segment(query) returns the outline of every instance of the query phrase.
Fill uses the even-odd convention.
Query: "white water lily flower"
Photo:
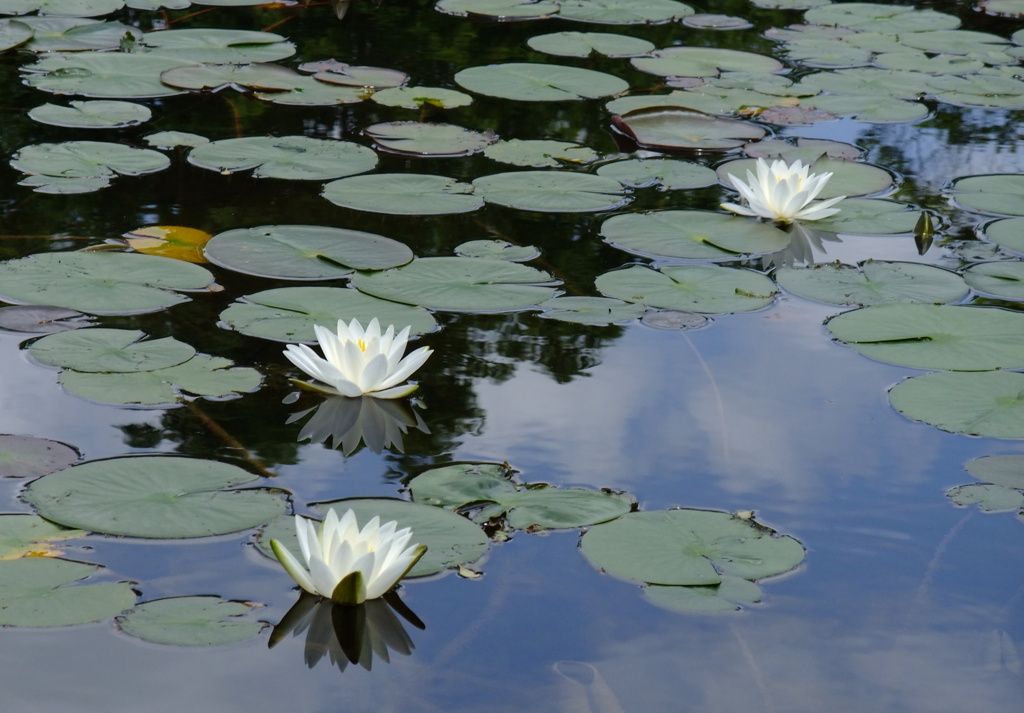
[[[402,383],[425,362],[433,350],[422,346],[403,358],[411,327],[405,327],[396,337],[393,324],[382,334],[378,320],[373,318],[365,330],[356,318],[346,325],[341,319],[337,325],[337,336],[325,327],[314,325],[314,331],[326,358],[321,358],[307,345],[288,345],[284,354],[291,362],[315,379],[327,385],[307,384],[319,390],[349,397],[366,395],[386,399],[403,397],[413,392],[418,386]]]
[[[285,569],[304,591],[331,599],[341,604],[354,605],[382,596],[398,583],[425,553],[426,546],[416,544],[408,545],[413,533],[410,528],[397,529],[397,522],[391,521],[381,525],[379,517],[373,517],[360,531],[354,511],[348,510],[340,519],[332,508],[316,530],[312,521],[300,516],[295,516],[296,532],[303,563],[278,541],[271,538],[272,550]]]
[[[808,174],[809,167],[804,165],[798,160],[789,166],[783,160],[776,160],[770,165],[762,158],[757,158],[756,176],[748,169],[746,184],[732,174],[728,174],[729,181],[747,202],[747,206],[722,202],[721,207],[741,215],[767,218],[779,222],[789,223],[798,220],[816,220],[836,214],[840,209],[830,207],[842,200],[845,196],[812,203],[831,177],[832,173]]]

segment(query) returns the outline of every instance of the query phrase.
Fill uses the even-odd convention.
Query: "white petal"
[[[302,589],[312,594],[318,593],[314,584],[309,575],[292,553],[275,539],[271,539],[270,544],[275,555],[288,573],[299,585]]]
[[[758,214],[751,210],[743,206],[731,203],[723,203],[719,205],[725,209],[744,216],[758,217]]]
[[[404,381],[423,365],[432,353],[434,351],[426,346],[416,349],[399,362],[396,368],[379,383],[378,388],[387,388],[400,383]]]
[[[364,367],[361,382],[364,392],[371,392],[379,389],[384,381],[388,374],[388,363],[386,355],[382,354],[376,354]]]

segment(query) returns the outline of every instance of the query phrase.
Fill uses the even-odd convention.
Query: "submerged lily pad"
[[[0,263],[0,298],[8,301],[59,306],[95,314],[135,314],[158,311],[189,300],[173,290],[200,290],[208,288],[213,282],[213,276],[202,267],[167,258],[125,253],[95,252],[72,252],[68,253],[45,253]]]
[[[290,279],[316,280],[337,278],[349,275],[355,270],[379,270],[397,266],[413,260],[413,253],[406,245],[390,238],[366,232],[323,226],[301,225],[274,225],[237,229],[220,233],[208,242],[204,251],[211,262],[245,274]]]
[[[340,206],[357,210],[379,213],[417,215],[431,215],[469,212],[479,209],[484,203],[483,198],[473,194],[473,186],[445,176],[408,174],[375,174],[367,176],[356,176],[333,181],[324,186],[323,195],[328,201]]]
[[[468,68],[457,73],[453,79],[464,88],[484,95],[524,101],[560,101],[607,97],[625,92],[629,87],[628,83],[615,76],[591,70],[551,64],[510,63]]]
[[[99,566],[80,562],[51,558],[37,557],[0,561],[0,625],[22,627],[47,627],[75,625],[106,619],[132,606],[137,598],[130,582],[110,582],[76,585],[72,584],[99,571]]]
[[[51,474],[30,483],[23,494],[25,500],[36,507],[43,517],[66,526],[107,534],[149,538],[180,538],[203,537],[248,529],[268,522],[284,512],[285,502],[279,491],[266,488],[228,489],[254,481],[256,476],[235,466],[213,461],[182,457],[158,456],[136,456],[93,461]]]
[[[755,580],[789,571],[802,562],[805,554],[803,546],[791,536],[778,536],[770,529],[723,512],[688,509],[631,513],[611,522],[594,526],[581,539],[581,549],[593,565],[616,576],[661,585],[713,585],[722,582],[725,576]]]
[[[366,325],[375,316],[382,325],[394,324],[398,330],[408,325],[415,336],[432,330],[437,326],[433,316],[425,309],[375,298],[353,289],[330,287],[289,287],[268,290],[243,297],[243,301],[232,304],[221,313],[220,318],[228,327],[247,335],[284,342],[316,342],[313,325],[320,324],[333,329],[339,320],[349,321],[354,318]]]
[[[633,501],[629,495],[603,491],[576,489],[561,489],[543,485],[520,486],[512,481],[510,469],[505,465],[490,463],[454,464],[425,471],[411,480],[410,489],[414,500],[424,504],[456,509],[473,506],[472,520],[481,523],[503,516],[512,529],[549,529],[582,527],[614,519],[630,511]]]
[[[826,303],[844,305],[875,305],[894,302],[916,302],[934,304],[954,302],[966,296],[969,290],[963,279],[957,274],[934,266],[918,263],[877,261],[869,260],[858,266],[829,264],[805,268],[782,267],[775,272],[775,279],[781,287],[801,297]]]
[[[889,399],[894,408],[911,420],[922,421],[945,431],[995,438],[1024,439],[1024,374],[1010,371],[995,371],[972,373],[942,371],[914,377],[897,384],[889,392]]]
[[[631,159],[604,164],[596,170],[598,175],[614,179],[626,186],[635,188],[653,186],[666,190],[677,190],[698,188],[712,185],[718,180],[715,171],[705,166],[684,160],[651,158],[653,159]]]
[[[700,265],[666,266],[657,271],[637,264],[626,268],[599,275],[595,281],[597,289],[606,295],[655,307],[708,314],[721,314],[754,310],[765,307],[773,301],[777,289],[772,281],[759,273],[742,269]]]
[[[180,364],[192,358],[196,353],[194,348],[171,337],[142,341],[145,334],[138,330],[92,328],[52,334],[32,343],[29,352],[40,363],[87,372],[130,372],[160,369]]]
[[[630,201],[619,181],[596,175],[563,171],[517,171],[480,177],[473,181],[476,192],[488,202],[519,209],[543,212],[593,212],[613,209]]]
[[[565,31],[531,37],[526,41],[529,47],[537,51],[558,56],[579,57],[587,57],[594,54],[610,57],[629,57],[646,54],[656,49],[654,44],[642,39],[625,35],[595,32],[575,32]]]
[[[77,462],[81,456],[77,450],[63,443],[47,439],[7,434],[2,434],[0,438],[0,477],[38,477],[67,467]]]
[[[706,151],[725,151],[737,148],[750,141],[756,141],[765,136],[766,130],[752,123],[731,119],[720,118],[699,112],[675,107],[664,107],[634,110],[613,119],[616,128],[624,133],[640,147],[657,151],[701,150]]]
[[[117,617],[117,623],[120,629],[129,635],[154,643],[178,646],[212,646],[240,642],[258,635],[265,624],[258,621],[240,618],[253,612],[254,607],[241,602],[225,600],[215,596],[182,596],[143,602],[122,616]]]
[[[505,163],[522,166],[537,167],[559,167],[563,162],[584,163],[595,159],[599,156],[594,150],[574,143],[546,140],[523,140],[514,139],[498,141],[486,147],[483,152],[488,158]]]
[[[908,304],[890,304],[870,307],[841,314],[831,319],[827,325],[832,335],[868,357],[888,363],[927,369],[946,369],[964,371],[981,371],[1024,367],[1024,314],[996,308],[961,306]]]
[[[47,103],[29,110],[28,116],[38,122],[54,126],[84,128],[119,128],[138,125],[149,120],[153,114],[150,109],[142,105],[129,102],[95,100],[97,101],[72,101],[68,107]]]
[[[628,213],[615,216],[601,224],[600,232],[607,242],[629,252],[645,256],[711,260],[733,258],[738,254],[764,254],[784,249],[791,241],[789,234],[772,225],[738,217],[703,211],[654,211],[646,213]]]
[[[86,536],[87,532],[80,530],[65,529],[38,516],[25,514],[0,514],[0,560],[9,560],[27,557],[52,556],[53,552],[50,543],[59,542]]]
[[[1024,489],[1024,454],[1010,454],[1008,455],[986,456],[973,459],[965,465],[966,470],[974,477],[980,481],[991,483],[1014,489]]]
[[[646,308],[642,305],[611,298],[587,296],[561,296],[540,303],[537,307],[542,310],[538,317],[579,324],[598,325],[606,325],[628,321],[642,316]]]
[[[379,298],[441,310],[483,312],[517,310],[533,306],[554,296],[554,288],[539,284],[553,281],[551,275],[535,268],[502,260],[458,257],[432,257],[417,259],[402,267],[375,273],[357,273],[352,280],[353,285],[361,291]]]
[[[216,141],[198,146],[189,153],[189,163],[219,172],[255,169],[253,176],[260,178],[322,180],[354,175],[373,169],[377,163],[377,156],[372,150],[354,143],[329,139],[319,139],[302,136],[285,136],[281,137],[246,137]]]
[[[1024,263],[1015,261],[983,262],[972,266],[963,272],[965,282],[980,293],[1008,300],[1019,302],[1024,302]]]
[[[451,157],[467,155],[481,150],[489,144],[496,140],[496,136],[473,131],[450,124],[435,124],[412,121],[397,121],[369,126],[364,131],[377,145],[386,150],[402,154]]]

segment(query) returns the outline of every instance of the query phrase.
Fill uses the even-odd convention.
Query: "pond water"
[[[70,336],[103,327],[173,338],[255,374],[257,382],[140,408],[125,374],[76,388],[76,369],[44,364],[29,348],[39,334],[0,329],[0,432],[72,445],[81,464],[133,456],[180,456],[236,465],[279,511],[321,517],[314,504],[346,498],[411,498],[417,475],[450,463],[507,464],[518,483],[625,492],[642,513],[682,508],[739,514],[802,544],[806,557],[777,576],[756,578],[761,595],[709,615],[653,603],[641,582],[600,570],[580,550],[581,527],[515,529],[502,519],[489,522],[486,554],[438,574],[404,580],[398,592],[411,613],[401,619],[378,602],[354,615],[322,604],[297,628],[289,622],[300,593],[283,569],[256,546],[259,520],[206,537],[133,536],[116,523],[146,509],[147,494],[132,503],[127,482],[107,484],[113,512],[96,528],[41,513],[96,533],[46,545],[47,554],[103,567],[74,587],[128,582],[136,603],[201,596],[246,603],[238,641],[203,647],[158,643],[107,612],[90,624],[6,626],[0,635],[6,709],[40,711],[457,711],[607,713],[674,710],[900,712],[1004,711],[1020,705],[1024,536],[1013,477],[989,511],[953,502],[948,490],[986,480],[964,470],[974,458],[1024,455],[1020,393],[999,396],[1011,415],[1003,433],[910,420],[890,405],[888,389],[932,369],[992,375],[994,367],[930,365],[866,356],[835,340],[824,322],[856,305],[827,304],[783,290],[745,312],[697,308],[683,329],[651,324],[681,317],[650,300],[613,324],[562,322],[537,306],[476,310],[475,294],[449,310],[423,299],[437,323],[411,342],[434,349],[398,415],[402,435],[382,441],[337,433],[343,414],[326,412],[316,439],[303,430],[322,395],[296,392],[289,379],[303,376],[282,356],[286,339],[254,336],[223,313],[244,296],[297,285],[349,289],[349,277],[301,281],[217,262],[204,264],[219,287],[179,292],[190,300],[135,315],[133,297],[116,310],[87,309],[59,289],[78,278],[74,269],[36,279],[56,300],[12,297],[15,273],[0,272],[4,303],[58,304],[97,315]],[[741,0],[692,5],[697,12],[744,18],[748,29],[699,29],[683,22],[596,24],[555,17],[511,22],[456,14],[474,3],[449,3],[449,14],[419,0],[354,0],[340,21],[332,3],[198,4],[183,8],[113,9],[94,18],[151,32],[197,28],[276,32],[295,45],[295,53],[265,60],[290,69],[325,60],[405,71],[409,85],[463,91],[469,106],[401,108],[356,95],[329,105],[276,103],[218,75],[211,89],[158,97],[105,88],[75,93],[84,70],[64,67],[35,89],[24,80],[41,55],[16,46],[0,55],[4,153],[23,164],[3,167],[2,260],[116,244],[143,226],[180,226],[214,234],[261,226],[313,225],[374,233],[406,244],[417,259],[452,256],[467,241],[495,240],[535,248],[539,282],[570,296],[601,296],[594,280],[628,266],[715,265],[779,278],[782,267],[890,261],[925,264],[958,274],[977,262],[1019,266],[1024,249],[1011,222],[989,235],[991,222],[1023,214],[1020,188],[1006,175],[978,189],[981,199],[951,199],[955,178],[1024,173],[1018,52],[1009,35],[1022,24],[954,2],[891,5],[917,14],[869,21],[862,7],[843,31],[801,39],[768,32],[804,22],[804,9],[765,9]],[[767,141],[828,140],[859,148],[841,162],[883,168],[881,186],[834,168],[843,190],[902,203],[900,228],[882,229],[870,207],[861,232],[787,232],[803,254],[741,248],[706,258],[621,249],[601,236],[609,217],[665,210],[714,212],[737,195],[714,176],[686,188],[625,187],[601,210],[571,210],[549,189],[550,212],[494,193],[472,211],[432,214],[431,201],[385,195],[383,211],[347,207],[322,195],[326,184],[350,173],[437,175],[462,181],[523,169],[585,174],[630,158],[672,158],[710,168],[744,157],[743,149],[662,153],[617,144],[606,104],[619,89],[589,98],[544,101],[501,97],[501,76],[467,87],[454,77],[467,68],[521,61],[589,69],[625,80],[630,97],[657,97],[706,80],[677,81],[635,68],[628,58],[555,56],[530,48],[529,38],[553,32],[605,32],[647,40],[655,47],[717,47],[777,58],[785,67],[723,73],[747,94],[720,92],[718,113],[765,129]],[[208,139],[301,136],[374,147],[377,164],[324,178],[253,177],[250,168],[197,159],[185,145],[160,148],[157,132],[186,132]],[[453,124],[498,140],[552,140],[590,148],[596,157],[539,168],[503,163],[484,154],[426,156],[383,150],[363,130],[395,121]],[[50,156],[26,170],[26,147],[74,141],[110,142],[163,153],[170,164],[84,190],[78,175]],[[27,109],[87,98],[127,100],[152,110],[149,120],[118,129],[59,126],[32,120]],[[933,82],[872,105],[881,90],[843,93],[843,67],[896,68],[878,83]],[[1022,303],[1019,271],[1003,295],[974,289],[940,302],[981,305],[1016,318]],[[3,478],[5,513],[38,513],[30,476]],[[772,83],[821,73],[832,103]],[[951,30],[938,15],[959,17],[962,29],[998,36],[931,36],[917,55],[907,36]],[[944,75],[921,63],[945,52],[975,64]],[[913,229],[923,208],[935,223],[934,243],[924,251]],[[0,613],[19,593],[0,563]],[[974,360],[1003,348],[968,333]],[[968,90],[956,83],[980,77],[1017,84]],[[214,50],[198,42],[180,51],[185,65]],[[1024,329],[1013,319],[1002,336],[1018,350]],[[48,34],[67,44],[67,29],[37,25],[35,42]],[[809,113],[755,115],[773,95],[775,106]],[[150,273],[129,265],[115,270],[112,283]],[[843,33],[857,34],[867,57],[833,59],[858,46]],[[938,327],[909,341],[943,341]],[[626,5],[655,13],[664,2]],[[671,537],[649,543],[674,553]],[[521,4],[479,1],[484,10]],[[1004,375],[1024,365],[999,362]]]

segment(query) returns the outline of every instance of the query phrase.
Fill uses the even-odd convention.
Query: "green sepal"
[[[364,579],[362,572],[357,570],[344,577],[333,590],[331,597],[333,601],[341,605],[352,606],[362,604],[366,598],[366,589]]]

